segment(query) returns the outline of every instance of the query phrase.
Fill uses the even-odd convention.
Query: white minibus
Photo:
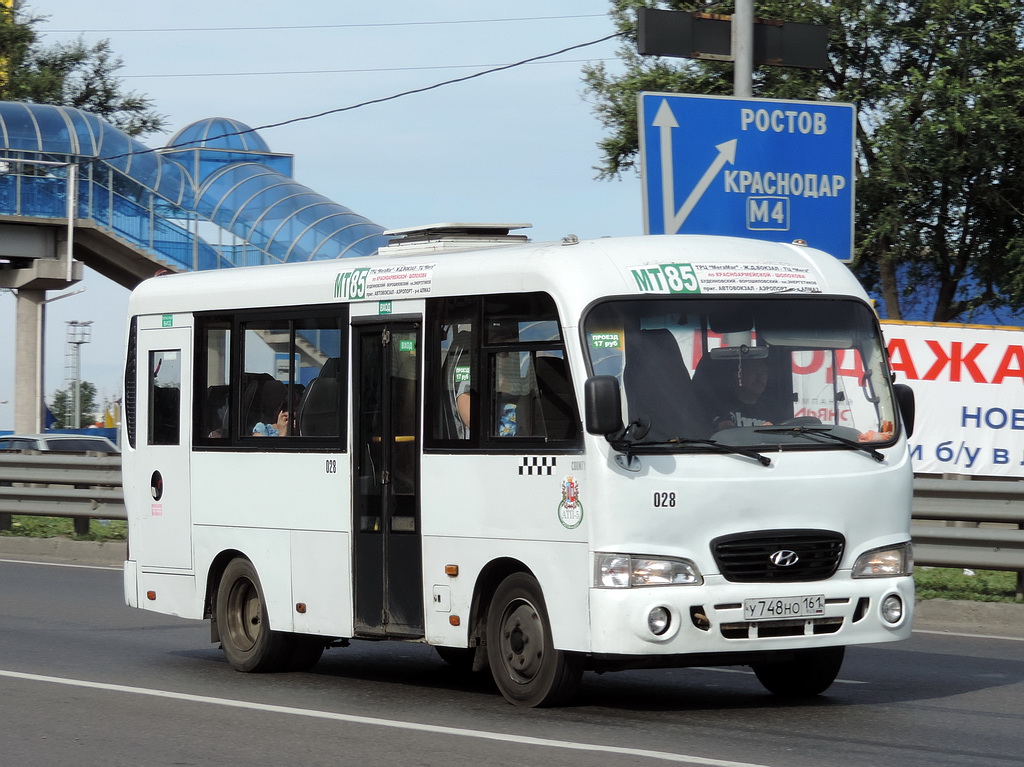
[[[123,579],[129,606],[211,622],[211,638],[240,672],[311,668],[326,648],[382,639],[427,643],[448,663],[491,673],[504,698],[521,707],[569,702],[585,671],[720,665],[750,666],[766,689],[787,698],[818,695],[836,679],[846,646],[902,640],[910,636],[913,602],[910,518],[912,475],[906,440],[913,421],[912,392],[892,379],[875,312],[847,266],[809,246],[707,236],[653,236],[532,243],[503,226],[476,228],[449,225],[408,231],[372,257],[161,276],[144,281],[130,297],[122,449],[130,544]]]

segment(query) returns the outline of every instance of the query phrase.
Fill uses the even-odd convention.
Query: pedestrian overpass
[[[296,182],[292,177],[292,155],[272,152],[260,136],[239,121],[223,118],[203,119],[180,130],[163,148],[149,148],[95,115],[68,107],[0,101],[0,287],[16,291],[15,432],[39,432],[42,426],[41,328],[46,291],[64,289],[81,279],[84,265],[129,289],[156,273],[203,270],[370,255],[387,243],[382,227]]]

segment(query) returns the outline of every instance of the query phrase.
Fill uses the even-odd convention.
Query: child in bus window
[[[270,423],[260,422],[255,425],[253,432],[253,436],[288,436],[290,422],[289,405],[288,400],[284,400],[279,406],[277,410],[275,423]]]

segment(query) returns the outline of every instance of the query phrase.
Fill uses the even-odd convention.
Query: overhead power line
[[[492,67],[497,66],[492,64],[467,64],[463,65],[446,65],[403,67],[388,67],[304,70],[232,72],[186,73],[168,73],[129,75],[120,75],[119,79],[182,78],[229,77],[261,76],[372,73],[442,70],[453,69],[477,69],[481,67]],[[598,58],[596,59],[564,59],[557,61],[546,61],[533,63],[550,64],[585,63],[593,61],[601,61],[614,60],[610,58]]]
[[[261,26],[245,27],[241,26],[190,28],[173,27],[169,28],[122,28],[100,29],[50,29],[43,27],[39,31],[49,34],[103,34],[126,33],[219,32],[250,31],[315,30],[326,29],[365,28],[416,26],[475,24],[591,18],[606,17],[608,14],[580,14],[575,15],[482,19],[394,22],[359,23],[351,24],[330,24],[279,26]]]
[[[532,57],[512,63],[495,67],[461,77],[448,80],[382,97],[323,111],[315,114],[298,117],[237,131],[229,132],[206,138],[207,141],[247,134],[354,110],[372,105],[386,102],[456,84],[557,56],[569,52],[605,42],[623,35],[621,31],[598,39],[574,45],[552,52]],[[188,141],[178,145],[148,149],[143,151],[96,158],[91,161],[109,161],[133,155],[142,155],[177,147],[194,145],[196,141]]]

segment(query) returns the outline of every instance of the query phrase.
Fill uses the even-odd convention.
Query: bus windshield
[[[593,306],[584,320],[584,338],[593,375],[609,375],[618,378],[623,396],[624,423],[633,424],[625,436],[636,446],[646,445],[653,449],[713,449],[715,445],[768,448],[859,448],[868,450],[894,441],[898,422],[878,323],[870,308],[861,302],[843,298],[790,296],[734,298],[655,298],[636,300],[610,300]]]

